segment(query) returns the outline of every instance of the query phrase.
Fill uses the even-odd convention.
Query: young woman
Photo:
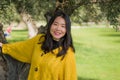
[[[8,44],[4,44],[0,43],[0,45],[2,48],[2,52],[5,54],[7,54],[18,60],[26,63],[30,63],[31,65],[28,77],[28,80],[77,80],[76,67],[75,57],[74,52],[75,51],[73,46],[71,34],[71,23],[69,17],[65,13],[61,12],[57,12],[50,20],[48,24],[47,34],[39,34],[33,38],[25,41],[22,41],[14,43]]]

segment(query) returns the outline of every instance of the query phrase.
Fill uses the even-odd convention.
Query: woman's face
[[[52,24],[50,30],[50,32],[54,40],[59,41],[61,37],[62,38],[66,33],[66,23],[64,19],[65,18],[63,18],[59,16],[59,17],[56,18]]]

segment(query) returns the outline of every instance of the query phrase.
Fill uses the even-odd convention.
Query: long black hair
[[[45,35],[45,40],[44,40],[42,45],[41,48],[45,53],[49,52],[49,51],[53,52],[53,44],[54,46],[52,35],[50,34],[50,30],[51,26],[56,18],[60,16],[61,17],[65,20],[66,24],[66,34],[63,36],[65,37],[62,37],[59,41],[59,43],[60,47],[58,48],[62,47],[62,49],[59,49],[59,51],[57,55],[57,57],[62,56],[60,55],[65,55],[69,47],[71,47],[75,53],[75,50],[73,44],[71,33],[71,22],[69,16],[64,13],[65,12],[60,11],[58,12],[56,12],[51,18],[47,25],[48,26],[47,33]]]

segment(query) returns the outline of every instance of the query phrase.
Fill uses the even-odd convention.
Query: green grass
[[[116,32],[112,29],[106,28],[72,28],[72,33],[75,49],[76,47],[76,56],[77,68],[78,80],[120,80],[120,76],[119,78],[120,72],[120,53],[120,32]],[[26,29],[25,31],[13,31],[11,35],[11,38],[8,38],[9,43],[10,42],[13,42],[27,39],[28,38]]]
[[[12,30],[12,32],[10,36],[8,37],[7,38],[8,42],[12,42],[10,43],[14,42],[21,41],[28,39],[28,34],[27,30]]]
[[[116,32],[112,29],[104,28],[82,28],[78,29],[78,28],[76,29],[72,29],[72,33],[75,45],[76,51],[77,70],[79,80],[120,80],[119,74],[120,74],[120,56],[120,32]]]

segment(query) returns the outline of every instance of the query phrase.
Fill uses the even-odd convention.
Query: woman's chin
[[[56,41],[59,41],[61,39],[57,37],[52,38]]]

